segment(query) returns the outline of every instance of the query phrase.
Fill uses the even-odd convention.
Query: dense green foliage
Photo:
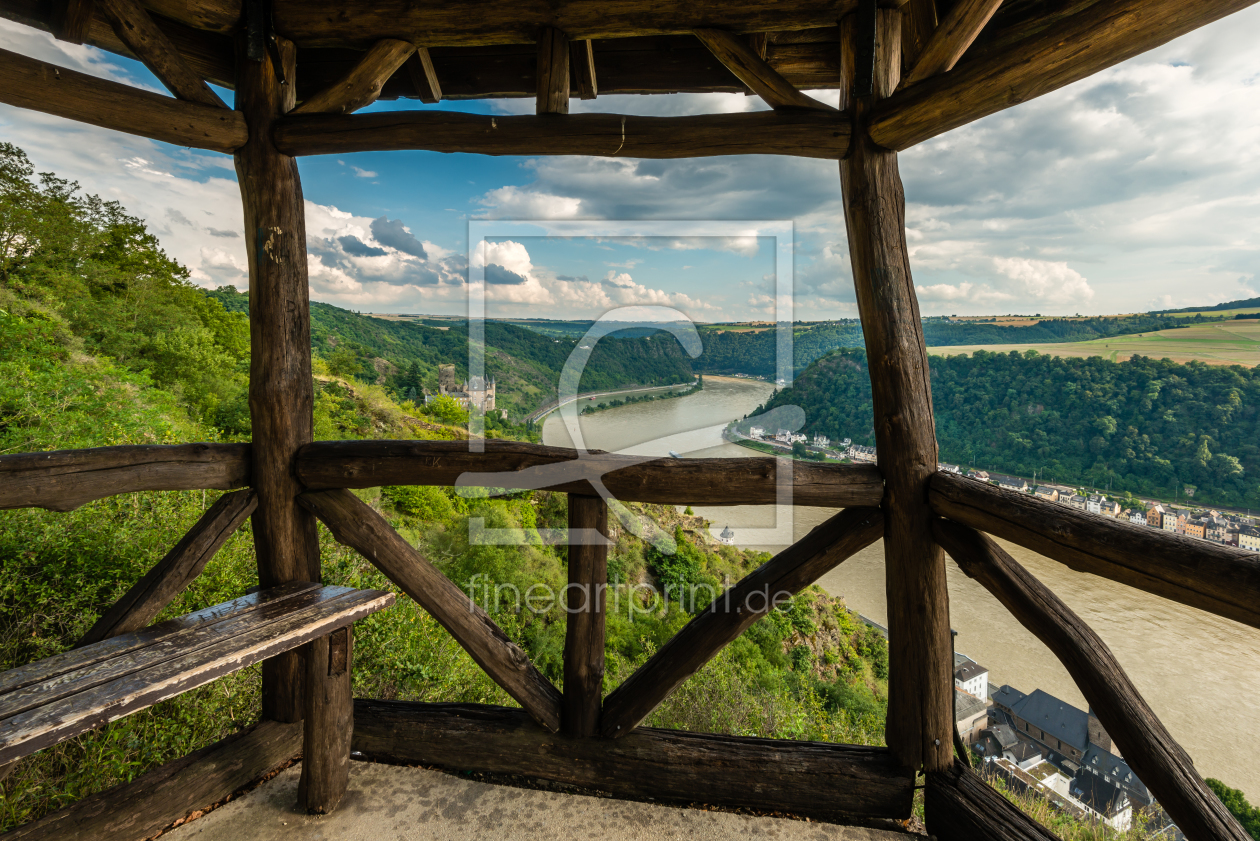
[[[1190,307],[1178,309],[1156,311],[1160,314],[1167,313],[1200,312],[1256,308],[1260,307],[1260,297],[1245,299],[1226,302],[1210,306]]]
[[[1205,782],[1221,800],[1230,812],[1256,841],[1260,841],[1260,807],[1253,807],[1249,802],[1242,791],[1228,787],[1218,779],[1208,778]]]
[[[1260,506],[1260,370],[1134,357],[1126,362],[1046,356],[1033,352],[1001,354],[979,351],[972,355],[929,358],[937,431],[942,460],[1031,476],[1034,472],[1053,481],[1088,484],[1127,492],[1174,496],[1175,485],[1196,484],[1196,500],[1217,504]],[[821,432],[834,439],[849,437],[856,443],[874,445],[871,391],[864,351],[838,351],[816,362],[789,388],[777,393],[763,408],[796,405],[805,410],[807,433]]]
[[[644,394],[629,394],[623,397],[602,400],[598,403],[588,402],[582,410],[581,414],[586,415],[609,409],[619,408],[626,405],[638,403],[651,402],[658,400],[675,399],[691,395],[698,391],[703,389],[703,377],[699,376],[694,386],[689,388]]]

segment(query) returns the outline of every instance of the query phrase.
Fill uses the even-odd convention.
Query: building
[[[1169,532],[1177,532],[1177,516],[1170,508],[1163,512],[1161,520],[1161,530]]]
[[[456,379],[455,366],[451,364],[439,364],[438,396],[446,396],[452,398],[464,409],[479,408],[482,412],[496,410],[496,381],[492,378],[488,380],[481,377],[474,377],[459,384]],[[425,393],[425,404],[432,403],[437,396]]]
[[[1061,496],[1060,502],[1076,510],[1086,511],[1086,498],[1076,493],[1073,493],[1067,496]]]
[[[765,433],[765,428],[758,426],[752,426],[749,431],[750,437],[759,439],[764,437]]]
[[[1104,513],[1104,509],[1108,504],[1106,497],[1100,494],[1090,494],[1086,499],[1086,503],[1085,510],[1091,514],[1099,515]]]
[[[1164,519],[1166,512],[1162,505],[1154,505],[1146,511],[1146,524],[1153,528],[1162,529]]]
[[[1013,708],[1027,696],[1020,691],[1009,685],[1002,686],[990,689],[990,698],[995,708],[1013,717]]]
[[[876,448],[859,445],[852,445],[844,453],[855,462],[873,463],[877,463],[877,457]]]
[[[1050,502],[1058,502],[1060,498],[1060,494],[1058,490],[1050,486],[1042,485],[1036,488],[1034,495],[1043,500]]]
[[[963,742],[969,746],[976,744],[980,739],[988,723],[988,708],[984,701],[968,693],[956,689],[954,695],[954,710],[956,726]]]
[[[955,687],[960,690],[983,701],[989,697],[988,685],[988,670],[964,655],[955,653],[954,658],[954,671]]]
[[[1203,518],[1188,518],[1184,527],[1186,535],[1202,539],[1205,537],[1205,532],[1207,523]]]
[[[1003,489],[1026,493],[1030,490],[1030,486],[1027,480],[1017,477],[998,474],[991,474],[989,480]]]
[[[981,481],[988,482],[989,480],[989,474],[985,471],[981,470],[979,471],[972,469],[967,472],[968,478],[976,479]]]
[[[1138,508],[1135,508],[1128,513],[1128,519],[1132,524],[1145,526],[1148,525],[1148,520],[1147,513]]]
[[[1243,526],[1239,528],[1238,537],[1238,544],[1239,548],[1260,552],[1260,530],[1252,527]]]
[[[961,468],[957,465],[945,463],[938,463],[938,471],[957,475],[961,475]]]
[[[820,434],[815,434],[813,438],[813,445],[817,447],[826,448],[830,445],[830,440],[827,436]]]
[[[1228,542],[1229,527],[1229,523],[1225,520],[1218,516],[1211,516],[1206,520],[1204,537],[1208,540],[1223,543]]]

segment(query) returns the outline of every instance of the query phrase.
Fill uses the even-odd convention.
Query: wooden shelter
[[[1060,657],[1127,760],[1189,839],[1246,841],[1246,834],[1216,799],[1096,634],[984,533],[999,536],[1073,567],[1260,628],[1260,556],[1097,517],[939,472],[925,347],[906,248],[898,151],[1101,70],[1253,3],[1249,0],[698,0],[244,0],[0,0],[0,15],[143,61],[174,95],[170,98],[0,50],[0,101],[175,144],[234,154],[243,201],[250,276],[252,444],[109,448],[0,457],[0,506],[68,510],[100,496],[143,490],[235,489],[68,654],[0,675],[0,763],[262,658],[264,720],[234,737],[13,832],[14,838],[142,838],[304,751],[302,803],[316,811],[333,809],[345,788],[349,753],[464,769],[545,777],[622,796],[775,809],[854,823],[909,816],[917,773],[925,774],[927,827],[940,839],[1052,838],[988,787],[956,755],[945,551]],[[575,451],[496,441],[474,454],[461,444],[379,441],[313,442],[306,239],[296,156],[394,148],[499,154],[664,158],[741,154],[793,155],[837,160],[857,294],[872,373],[880,466],[795,466],[795,502],[843,510],[737,585],[733,593],[797,591],[881,536],[885,542],[891,651],[887,749],[706,735],[639,727],[654,706],[765,612],[728,605],[701,614],[615,691],[602,698],[603,614],[599,599],[568,620],[562,693],[470,601],[348,489],[386,484],[453,484],[465,472],[505,474],[539,464],[577,462]],[[351,699],[349,623],[393,597],[321,587],[316,518],[376,565],[442,623],[522,709]],[[776,461],[764,458],[624,463],[609,455],[599,462],[603,483],[621,499],[738,505],[774,501]],[[249,515],[263,591],[225,606],[149,629],[145,627]],[[772,111],[662,118],[567,112],[570,100],[612,93],[664,94],[683,91],[739,91],[763,97]],[[534,96],[536,116],[489,117],[440,110],[353,112],[380,98],[465,99]],[[577,469],[554,489],[569,493],[571,527],[607,530],[607,509]],[[572,546],[568,571],[574,584],[604,583],[606,548]],[[801,93],[839,88],[839,111]],[[233,111],[206,82],[235,90]]]

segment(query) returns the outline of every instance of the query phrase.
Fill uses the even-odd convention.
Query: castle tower
[[[1120,751],[1115,745],[1090,706],[1088,712],[1088,742],[1092,745],[1096,745],[1117,757],[1121,757]]]
[[[454,364],[439,364],[439,393],[444,394],[454,392],[459,390]]]

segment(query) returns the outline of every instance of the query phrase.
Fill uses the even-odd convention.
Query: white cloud
[[[997,271],[1020,284],[1026,296],[1033,299],[1058,304],[1069,304],[1088,303],[1095,295],[1086,278],[1063,262],[1054,262],[1025,258],[999,258],[993,260]]]
[[[353,171],[355,176],[361,178],[374,178],[378,177],[378,172],[363,169],[357,166],[352,165],[351,168]]]

